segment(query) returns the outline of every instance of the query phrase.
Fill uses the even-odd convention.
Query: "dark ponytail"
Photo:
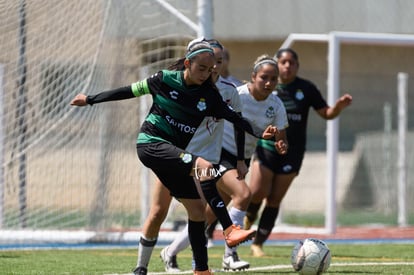
[[[184,62],[186,58],[184,57],[185,58],[181,58],[177,60],[173,63],[168,66],[167,69],[170,70],[181,71],[185,69]]]

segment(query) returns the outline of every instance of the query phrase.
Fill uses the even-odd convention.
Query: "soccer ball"
[[[318,239],[312,238],[308,238],[296,244],[292,251],[291,256],[291,262],[294,270],[299,272],[299,274],[306,275],[318,275],[326,272],[330,265],[331,259],[331,255],[330,250],[326,244],[322,241]]]

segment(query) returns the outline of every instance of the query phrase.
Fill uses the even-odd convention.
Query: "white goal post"
[[[298,34],[294,33],[289,35],[280,48],[287,48],[296,42],[304,41],[328,43],[328,64],[327,87],[327,100],[329,105],[334,105],[339,95],[340,83],[340,44],[347,44],[383,45],[406,46],[414,46],[414,35],[391,34],[381,33],[339,32],[332,32],[328,34]],[[339,132],[338,118],[327,122],[327,148],[326,152],[327,158],[326,191],[325,222],[325,229],[327,233],[332,234],[336,232],[337,223],[336,218],[336,196],[337,174],[337,163]],[[401,227],[407,224],[407,219],[406,202],[407,198],[405,193],[406,183],[405,171],[406,167],[404,156],[400,153],[399,163],[398,204],[398,222]],[[399,131],[399,146],[404,146],[405,142],[406,124],[406,102],[402,100],[405,96],[407,87],[406,82],[408,77],[405,73],[397,78],[402,80],[399,85]],[[406,148],[399,148],[399,152],[405,152]]]

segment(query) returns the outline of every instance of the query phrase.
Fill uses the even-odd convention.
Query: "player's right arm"
[[[128,99],[150,93],[148,86],[147,80],[143,80],[132,84],[132,85],[119,88],[112,90],[102,92],[95,95],[89,95],[79,94],[72,100],[70,104],[75,106],[79,106],[92,105],[98,103],[110,101],[114,101]]]
[[[83,94],[79,94],[71,101],[71,105],[80,106],[84,106],[88,104],[91,105],[98,103],[110,101],[120,100],[127,99],[135,97],[134,92],[133,94],[131,86],[127,87],[124,87],[99,93],[95,95],[89,95],[87,96]]]

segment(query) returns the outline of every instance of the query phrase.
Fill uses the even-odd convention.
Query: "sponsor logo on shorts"
[[[225,166],[224,166],[220,164],[219,167],[219,172],[222,173],[228,170],[227,169]]]
[[[181,152],[180,157],[184,163],[190,163],[192,160],[192,155],[188,153],[182,153]]]
[[[218,208],[224,208],[225,206],[224,202],[222,201],[221,201],[217,203],[216,206]]]
[[[292,170],[292,166],[288,164],[288,165],[283,166],[283,168],[282,168],[284,172],[290,172]]]

